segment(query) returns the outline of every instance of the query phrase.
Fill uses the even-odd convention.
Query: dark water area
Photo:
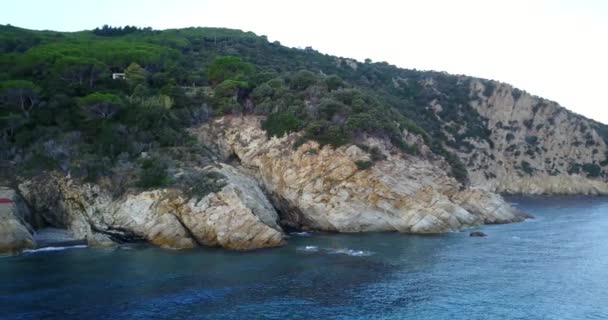
[[[489,235],[483,238],[472,238],[465,232],[426,236],[391,233],[353,234],[292,234],[288,245],[281,248],[242,253],[216,249],[173,251],[147,247],[112,249],[95,249],[79,248],[26,253],[20,256],[0,259],[0,319],[368,319],[608,319],[608,198],[576,197],[520,198],[508,199],[537,218],[516,224],[484,226],[478,229]]]

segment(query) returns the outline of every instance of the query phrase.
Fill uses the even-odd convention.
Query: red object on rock
[[[6,198],[0,198],[0,203],[12,203],[14,202],[10,199]]]

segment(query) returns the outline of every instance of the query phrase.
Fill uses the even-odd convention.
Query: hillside
[[[0,30],[1,44],[2,128],[1,157],[5,176],[35,175],[43,171],[58,170],[91,181],[137,173],[148,177],[130,177],[121,188],[179,184],[161,173],[187,167],[189,163],[207,163],[211,157],[202,145],[194,143],[185,129],[217,116],[251,114],[269,116],[263,126],[270,136],[279,136],[291,132],[304,132],[299,144],[309,139],[336,147],[357,141],[364,134],[387,138],[404,152],[414,155],[419,153],[419,145],[402,139],[402,130],[419,135],[435,154],[445,158],[451,166],[451,174],[463,184],[473,183],[494,190],[506,192],[536,192],[533,179],[568,178],[559,181],[606,180],[608,169],[607,152],[608,128],[604,125],[578,116],[551,102],[498,82],[435,72],[401,69],[384,62],[361,62],[322,54],[312,49],[288,48],[251,33],[225,29],[197,28],[159,31],[132,27],[99,29],[72,33],[27,30],[3,25]],[[112,73],[126,73],[126,79],[112,79]],[[547,192],[568,193],[567,189],[547,188]],[[576,192],[592,192],[585,185]],[[141,152],[152,155],[146,160],[141,159]]]
[[[177,249],[204,246],[244,249],[280,246],[288,240],[284,228],[340,232],[395,231],[410,233],[435,233],[461,230],[482,224],[516,222],[530,217],[511,206],[495,192],[537,194],[608,194],[608,127],[575,114],[554,103],[500,82],[436,72],[401,69],[384,62],[359,61],[321,54],[315,50],[288,48],[251,33],[225,29],[199,28],[160,31],[133,27],[116,28],[106,27],[72,33],[27,30],[9,26],[1,26],[0,120],[1,124],[0,167],[3,221],[0,225],[0,252],[15,252],[38,245],[37,232],[46,227],[60,228],[76,240],[95,247],[143,240],[158,246]]]

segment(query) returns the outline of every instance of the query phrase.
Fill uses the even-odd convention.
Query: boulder
[[[25,249],[35,248],[36,244],[32,234],[32,229],[29,225],[26,220],[29,216],[29,212],[14,189],[4,187],[0,187],[0,254],[12,254],[17,253]]]
[[[111,238],[103,234],[99,233],[93,233],[89,235],[88,235],[86,239],[87,243],[88,246],[94,248],[108,248],[115,247],[116,243],[115,242],[111,240]]]
[[[485,237],[488,235],[480,231],[474,231],[469,234],[470,237]]]
[[[165,204],[176,209],[176,214],[182,223],[189,231],[197,243],[209,246],[219,246],[232,249],[253,249],[277,246],[284,244],[284,234],[278,223],[278,214],[264,194],[254,179],[246,176],[233,167],[222,163],[217,167],[208,168],[225,176],[227,183],[219,192],[210,194],[199,201],[192,199],[186,202],[179,198],[174,201],[170,201]]]

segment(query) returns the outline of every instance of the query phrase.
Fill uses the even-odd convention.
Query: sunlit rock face
[[[526,93],[507,84],[477,80],[472,80],[470,84],[471,88],[472,106],[481,116],[487,120],[486,125],[491,133],[492,147],[488,141],[470,138],[469,142],[475,146],[472,152],[455,150],[467,167],[472,184],[491,191],[506,193],[543,194],[608,194],[608,186],[606,179],[608,167],[606,143],[597,131],[597,123],[569,111],[555,103]],[[442,107],[438,104],[436,110]]]
[[[297,135],[268,139],[260,124],[263,119],[252,116],[219,118],[192,131],[206,144],[213,145],[217,152],[225,158],[237,159],[245,170],[257,178],[281,213],[282,224],[305,229],[345,232],[380,231],[393,231],[417,233],[432,233],[452,231],[485,223],[504,223],[523,220],[526,216],[509,205],[499,196],[479,188],[465,188],[446,173],[447,165],[442,159],[432,154],[426,146],[421,146],[421,156],[413,156],[402,153],[383,140],[368,137],[361,142],[371,147],[378,147],[387,159],[374,162],[370,168],[360,169],[356,162],[370,161],[370,155],[354,144],[335,149],[327,146],[321,148],[316,142],[308,142],[294,149],[293,143]],[[406,133],[406,139],[417,139]]]
[[[200,245],[207,246],[216,246],[233,249],[252,249],[282,245],[284,233],[277,223],[278,215],[255,181],[227,165],[221,165],[212,169],[224,175],[226,184],[220,191],[210,193],[201,198],[188,198],[178,191],[170,189],[161,189],[127,194],[115,200],[95,184],[79,184],[65,177],[55,176],[40,177],[20,185],[20,190],[34,210],[53,226],[69,229],[75,238],[90,239],[93,244],[107,245],[107,240],[122,242],[145,241],[161,247],[177,249],[192,248]]]

